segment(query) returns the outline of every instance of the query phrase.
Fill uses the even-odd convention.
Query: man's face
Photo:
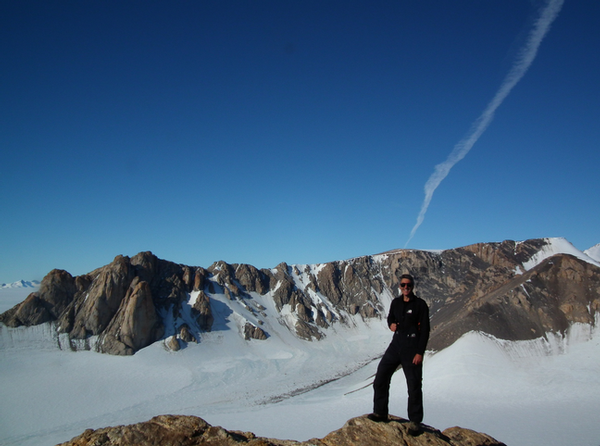
[[[411,281],[408,279],[401,279],[400,285],[400,290],[401,294],[405,297],[408,297],[411,293],[413,289],[413,285]]]

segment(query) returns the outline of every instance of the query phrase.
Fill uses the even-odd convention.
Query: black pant
[[[408,414],[409,420],[420,423],[423,419],[422,373],[422,364],[415,366],[412,362],[416,353],[415,349],[394,339],[386,351],[379,364],[373,385],[374,389],[374,413],[384,416],[388,415],[389,411],[388,407],[389,403],[389,389],[392,376],[397,369],[399,365],[401,365],[406,378],[408,393]]]

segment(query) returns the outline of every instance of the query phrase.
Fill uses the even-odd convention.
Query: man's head
[[[414,281],[413,277],[409,274],[404,274],[400,276],[400,282],[399,286],[401,295],[407,297],[412,293],[414,286]]]

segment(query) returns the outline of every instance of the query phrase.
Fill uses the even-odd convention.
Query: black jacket
[[[430,331],[429,312],[428,306],[424,300],[412,294],[410,301],[405,302],[402,296],[396,298],[392,301],[387,321],[390,327],[392,323],[397,323],[397,328],[394,334],[394,342],[408,343],[412,345],[416,348],[416,353],[423,355],[426,349]]]

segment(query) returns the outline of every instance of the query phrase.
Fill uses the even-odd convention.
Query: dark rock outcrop
[[[50,321],[56,320],[65,310],[69,305],[79,290],[77,280],[71,276],[68,272],[55,269],[48,274],[41,283],[38,291],[30,294],[22,303],[14,307],[1,315],[0,320],[10,327],[15,327],[23,325],[27,326],[36,325]],[[84,279],[78,282],[84,282]]]
[[[127,445],[150,446],[176,445],[181,446],[232,446],[237,445],[260,446],[427,446],[505,446],[504,444],[485,434],[462,428],[454,427],[441,432],[426,425],[419,436],[412,436],[408,434],[407,420],[395,417],[388,423],[376,423],[365,417],[352,418],[341,428],[320,439],[313,439],[303,442],[256,437],[252,432],[230,431],[217,426],[212,426],[199,417],[165,415],[155,417],[146,422],[125,426],[112,427],[95,430],[89,429],[79,436],[58,446],[123,446]]]
[[[203,290],[200,290],[197,297],[195,302],[192,307],[192,312],[198,324],[202,330],[207,331],[211,330],[214,319],[210,305],[210,299]]]
[[[196,343],[198,342],[194,335],[191,332],[187,324],[183,324],[180,328],[179,333],[179,338],[183,341],[187,343],[192,342]]]
[[[106,267],[100,269],[87,290],[74,302],[75,314],[73,325],[69,332],[74,339],[82,339],[94,335],[99,335],[107,328],[119,309],[135,276],[135,272],[129,258],[122,256],[117,256],[111,264]]]
[[[164,332],[164,328],[160,319],[157,314],[152,298],[152,294],[148,282],[140,281],[137,276],[132,282],[126,295],[121,301],[120,307],[115,317],[111,320],[110,324],[100,337],[99,350],[103,352],[122,354],[131,354],[161,338]]]
[[[246,323],[244,327],[244,338],[247,340],[253,339],[262,340],[267,340],[267,335],[261,328],[254,325],[250,323]]]

